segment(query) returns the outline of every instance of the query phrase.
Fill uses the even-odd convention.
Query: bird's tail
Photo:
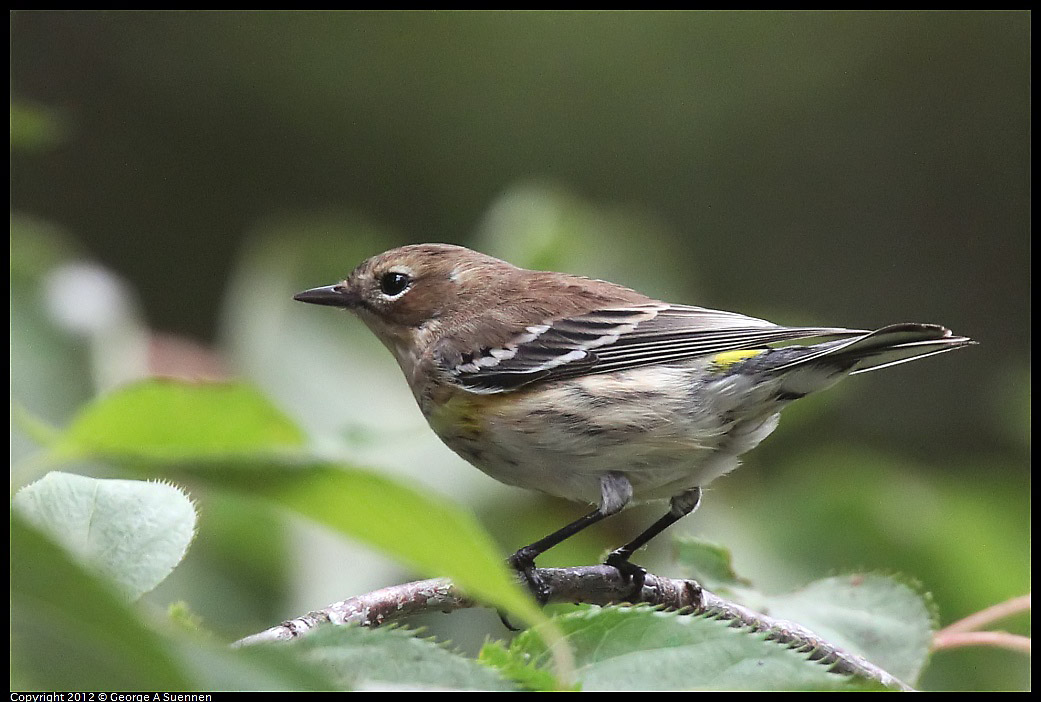
[[[976,343],[967,337],[955,336],[952,331],[940,325],[913,323],[901,323],[887,326],[860,336],[818,345],[807,349],[808,353],[801,354],[786,363],[771,368],[772,373],[812,363],[833,363],[848,369],[851,375],[887,367],[945,352]]]

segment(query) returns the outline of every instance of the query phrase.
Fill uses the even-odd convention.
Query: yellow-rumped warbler
[[[939,325],[899,323],[872,332],[840,328],[788,327],[734,313],[662,302],[612,283],[559,273],[526,270],[456,245],[425,244],[396,248],[362,262],[343,282],[298,293],[295,300],[345,308],[358,315],[395,356],[431,429],[457,454],[498,481],[596,505],[598,509],[517,552],[509,560],[525,577],[538,597],[546,595],[533,566],[537,555],[633,502],[671,498],[671,510],[632,541],[611,553],[606,561],[641,587],[645,571],[628,561],[634,551],[697,507],[703,486],[738,466],[738,457],[758,445],[777,425],[780,410],[793,400],[830,386],[843,377],[955,349],[974,342]],[[776,346],[781,342],[817,337],[832,339],[809,345]]]

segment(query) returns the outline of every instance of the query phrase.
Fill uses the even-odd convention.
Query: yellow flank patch
[[[476,395],[468,393],[459,393],[454,395],[437,407],[428,418],[433,429],[439,436],[446,433],[466,435],[475,437],[480,434],[482,426],[482,415],[488,412],[489,408],[499,398],[493,395],[489,396]]]
[[[739,362],[758,355],[764,352],[764,349],[751,349],[747,350],[738,350],[719,353],[712,358],[712,370],[719,372],[725,371],[735,364]]]

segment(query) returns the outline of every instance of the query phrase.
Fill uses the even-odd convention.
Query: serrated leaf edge
[[[801,656],[806,662],[822,666],[830,674],[843,678],[867,682],[878,682],[863,675],[832,670],[841,660],[828,651],[824,656],[813,656],[822,649],[811,643],[786,642],[776,638],[780,632],[774,629],[760,629],[739,620],[726,618],[723,612],[716,611],[686,612],[669,609],[664,606],[644,603],[603,606],[589,605],[582,609],[561,614],[554,619],[594,619],[602,610],[639,612],[647,611],[660,615],[676,618],[679,622],[681,617],[688,621],[698,618],[723,623],[729,628],[758,637],[762,641],[776,645]]]

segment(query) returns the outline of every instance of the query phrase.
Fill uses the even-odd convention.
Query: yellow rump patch
[[[764,349],[751,349],[747,350],[737,350],[720,353],[714,356],[711,361],[713,371],[722,372],[727,370],[736,363],[758,355],[764,352]]]

